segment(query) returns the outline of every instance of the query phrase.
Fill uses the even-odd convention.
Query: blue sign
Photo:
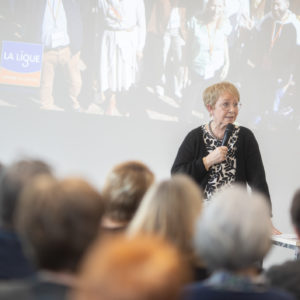
[[[42,65],[43,46],[40,44],[24,43],[20,42],[6,41],[2,41],[1,67],[9,71],[20,73],[32,73],[41,71]]]

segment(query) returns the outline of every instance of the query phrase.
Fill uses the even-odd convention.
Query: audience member
[[[28,257],[35,263],[39,271],[35,278],[19,285],[13,283],[4,287],[0,286],[0,299],[7,299],[54,299],[64,299],[69,288],[74,285],[76,273],[81,259],[86,250],[98,235],[101,219],[104,209],[103,201],[99,193],[85,181],[81,179],[70,178],[60,181],[50,176],[41,176],[26,186],[21,196],[17,214],[16,223]]]
[[[145,195],[139,208],[128,229],[128,235],[133,236],[137,234],[156,234],[166,239],[179,249],[189,265],[195,271],[194,275],[195,279],[202,279],[208,276],[200,260],[195,258],[192,242],[196,220],[202,209],[202,193],[194,181],[185,175],[176,175],[170,179],[163,181],[152,186]]]
[[[237,186],[225,189],[214,196],[214,200],[204,211],[197,224],[195,239],[195,247],[197,252],[203,259],[206,265],[213,273],[211,277],[202,283],[195,283],[186,287],[183,293],[183,299],[189,300],[198,299],[216,300],[220,299],[271,299],[294,299],[284,292],[268,289],[264,283],[259,280],[260,279],[257,268],[256,262],[261,261],[270,248],[271,244],[270,235],[271,237],[272,228],[269,216],[269,209],[263,196],[256,194],[248,194],[246,188]]]
[[[110,171],[106,179],[102,192],[103,199],[106,205],[105,213],[102,222],[102,228],[108,232],[119,232],[124,230],[134,215],[145,193],[153,182],[154,180],[154,175],[150,169],[143,163],[136,161],[128,161],[117,165]]]
[[[266,273],[266,275],[269,280],[271,285],[275,287],[281,288],[286,290],[293,294],[297,299],[300,299],[300,287],[299,283],[300,269],[300,260],[289,261],[284,263],[284,264],[271,267]],[[300,189],[298,189],[294,195],[290,212],[291,212],[291,218],[298,238],[300,238]]]
[[[80,300],[142,300],[173,300],[178,299],[179,292],[187,277],[187,273],[185,268],[177,251],[164,240],[151,236],[147,236],[143,237],[139,236],[132,239],[127,239],[124,237],[119,237],[105,244],[99,242],[95,244],[84,260],[79,279],[80,279],[81,288],[77,289],[71,299]]]
[[[33,268],[24,255],[19,238],[15,230],[14,218],[16,209],[19,201],[19,196],[24,186],[35,177],[42,174],[51,174],[51,169],[47,164],[39,160],[20,160],[7,167],[0,179],[0,219],[1,223],[0,232],[0,279],[15,279],[30,276],[33,274],[34,270]]]

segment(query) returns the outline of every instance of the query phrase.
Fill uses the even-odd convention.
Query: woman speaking
[[[192,130],[186,137],[180,147],[171,170],[171,174],[180,173],[185,173],[191,176],[197,182],[204,192],[205,201],[210,201],[212,195],[223,186],[238,182],[242,184],[248,184],[251,188],[264,194],[268,200],[268,203],[271,211],[271,201],[263,164],[258,144],[254,135],[250,130],[242,126],[232,125],[235,121],[239,112],[240,104],[240,96],[236,87],[232,84],[228,82],[221,82],[207,87],[203,94],[203,101],[211,117],[210,122]]]

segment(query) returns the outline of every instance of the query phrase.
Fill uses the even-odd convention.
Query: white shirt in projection
[[[192,17],[188,24],[188,27],[192,34],[192,67],[195,72],[206,79],[212,78],[217,70],[219,70],[224,64],[225,60],[226,40],[232,29],[230,22],[226,19],[221,26],[218,27],[213,30],[209,29],[207,25],[202,22],[195,17]]]
[[[55,48],[63,46],[67,46],[70,42],[69,36],[68,35],[67,20],[62,0],[47,0],[44,15],[42,29],[42,42],[46,48]]]

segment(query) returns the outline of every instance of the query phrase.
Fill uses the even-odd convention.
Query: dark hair
[[[145,193],[153,182],[154,180],[154,175],[150,169],[144,164],[138,161],[129,161],[117,165],[112,169],[108,175],[102,191],[103,198],[106,204],[105,216],[115,221],[125,222],[129,222],[132,218],[136,211]]]
[[[82,179],[76,178],[71,178],[60,181],[50,176],[40,176],[25,188],[21,196],[17,214],[17,228],[24,243],[25,249],[31,258],[37,265],[41,269],[56,271],[66,270],[75,272],[83,254],[94,239],[98,235],[102,214],[103,216],[104,206],[100,194],[88,183]]]
[[[295,193],[293,197],[291,208],[290,210],[292,222],[298,231],[300,232],[300,189],[298,189]]]
[[[35,177],[42,174],[51,174],[51,169],[49,165],[44,162],[40,160],[30,159],[23,159],[25,160],[20,160],[14,163],[5,170],[0,183],[0,212],[1,222],[4,227],[9,228],[14,228],[14,216],[19,196],[22,190],[27,183]]]

